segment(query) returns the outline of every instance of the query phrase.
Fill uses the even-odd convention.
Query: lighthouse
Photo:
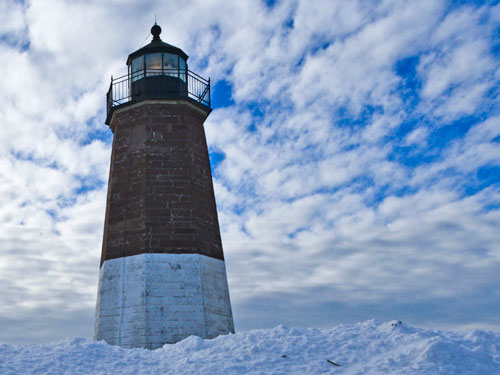
[[[234,327],[204,126],[204,121],[210,113],[210,82],[188,69],[188,57],[181,49],[164,42],[160,39],[161,29],[156,23],[151,30],[153,37],[150,43],[129,55],[127,60],[128,74],[112,80],[107,95],[107,113],[106,122],[113,134],[113,139],[95,320],[94,339],[128,348],[139,347],[153,349],[179,341],[191,335],[207,338],[234,332]]]

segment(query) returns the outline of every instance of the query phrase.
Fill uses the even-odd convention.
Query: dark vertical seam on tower
[[[192,254],[195,255],[198,259],[198,263],[200,284],[201,300],[203,309],[204,329],[205,337],[203,338],[208,338],[208,330],[207,313],[207,309],[205,305],[205,296],[204,283],[202,275],[203,274],[202,269],[202,255],[198,254]]]
[[[144,347],[148,349],[152,349],[152,345],[151,334],[149,337],[149,342],[148,339],[148,331],[150,334],[150,317],[147,313],[148,310],[149,298],[147,293],[149,277],[148,276],[150,271],[148,270],[149,264],[148,260],[153,260],[148,258],[149,253],[141,254],[141,256],[144,257],[143,267],[144,277],[144,305],[143,303],[144,309],[143,313],[144,315]]]
[[[124,312],[125,306],[125,271],[126,261],[127,233],[128,211],[129,202],[130,184],[131,176],[130,178],[131,154],[132,131],[130,129],[128,147],[127,149],[128,153],[127,162],[128,166],[127,181],[126,199],[125,212],[124,235],[124,240],[122,262],[122,309],[120,318],[119,341],[119,345],[121,346],[122,335],[123,319]]]
[[[192,224],[196,229],[192,243],[195,243],[195,248],[191,255],[186,255],[189,257],[193,256],[197,258],[199,274],[201,299],[201,304],[203,308],[203,323],[204,337],[208,338],[208,330],[207,311],[205,297],[205,284],[203,280],[203,275],[202,256],[199,252],[203,251],[200,246],[202,246],[199,232],[202,225],[200,216],[202,212],[194,212],[199,209],[200,201],[195,203],[195,196],[196,192],[194,188],[194,180],[196,176],[196,145],[193,137],[195,137],[198,129],[194,129],[195,125],[192,123],[188,125],[188,122],[184,116],[181,121],[185,124],[187,133],[186,146],[190,152],[188,163],[189,191],[191,199],[191,216],[193,221]],[[205,252],[209,251],[205,248]],[[185,111],[183,113],[185,117]]]
[[[199,223],[198,216],[196,210],[194,185],[193,181],[194,175],[195,161],[194,163],[195,155],[193,137],[192,124],[188,124],[185,116],[186,110],[182,112],[181,122],[185,125],[186,129],[186,149],[189,150],[188,157],[187,173],[188,179],[188,188],[190,200],[191,210],[190,216],[191,220],[191,224],[195,229],[193,237],[190,242],[192,247],[194,243],[194,249],[188,249],[189,253],[195,253],[195,251],[199,251],[202,249],[198,249],[199,245]]]
[[[148,339],[148,333],[151,333],[149,328],[151,324],[149,310],[148,308],[150,300],[148,293],[148,286],[150,279],[150,272],[148,269],[150,266],[149,261],[154,260],[150,258],[151,246],[151,233],[149,233],[149,248],[145,248],[144,242],[141,243],[144,248],[144,253],[139,255],[145,258],[143,263],[144,281],[144,288],[142,292],[144,293],[143,313],[144,317],[144,347],[148,349],[152,349],[152,335],[150,335]],[[151,122],[148,120],[144,126],[144,144],[142,148],[144,164],[143,170],[144,174],[143,176],[145,184],[145,188],[146,194],[150,194],[148,181],[150,170],[149,172],[150,153],[146,151],[146,145],[148,133],[148,128],[151,129]],[[147,223],[148,214],[147,213],[149,200],[145,200],[142,207],[144,216],[143,233],[146,228],[148,228]],[[147,105],[145,107],[147,112],[148,108],[153,109]]]

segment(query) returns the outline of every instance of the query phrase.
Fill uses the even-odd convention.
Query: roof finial
[[[154,25],[151,29],[151,33],[153,36],[153,40],[160,40],[159,34],[160,35],[162,30],[160,26],[156,24],[156,19]]]

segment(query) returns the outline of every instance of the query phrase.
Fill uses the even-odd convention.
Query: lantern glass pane
[[[174,76],[178,76],[178,56],[173,54],[165,53],[163,55],[163,63],[164,73],[165,75]]]
[[[185,60],[180,57],[179,58],[179,67],[180,77],[182,81],[186,82],[186,64]]]
[[[160,53],[153,53],[151,54],[147,54],[146,57],[146,72],[147,76],[160,75],[162,74],[162,54]]]
[[[144,74],[144,56],[140,56],[133,60],[132,61],[131,67],[132,73],[132,81],[139,80],[137,79],[143,78]]]

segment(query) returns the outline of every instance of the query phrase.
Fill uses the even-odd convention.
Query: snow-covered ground
[[[152,351],[140,349],[129,350],[88,339],[77,338],[50,344],[13,346],[4,344],[0,346],[0,374],[177,374],[301,374],[368,374],[372,375],[403,374],[491,375],[500,374],[500,333],[480,331],[459,332],[430,330],[413,328],[396,321],[382,323],[375,321],[367,321],[362,323],[338,326],[332,329],[298,329],[281,326],[271,329],[256,330],[205,340],[192,336],[178,343]]]

